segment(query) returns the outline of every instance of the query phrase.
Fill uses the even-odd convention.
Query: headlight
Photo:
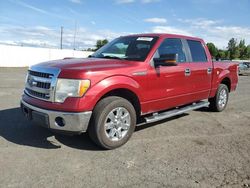
[[[88,80],[83,80],[65,79],[58,79],[56,88],[55,97],[55,102],[63,103],[67,97],[82,97],[86,92],[90,86],[90,81]]]

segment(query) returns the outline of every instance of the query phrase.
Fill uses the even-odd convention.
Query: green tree
[[[238,46],[240,55],[240,59],[246,59],[247,57],[246,48],[247,48],[245,44],[245,40],[240,40],[240,42]]]
[[[95,49],[93,48],[87,48],[86,51],[95,51]]]
[[[97,40],[96,45],[96,49],[94,50],[97,50],[109,42],[107,41],[109,40],[105,39],[103,40]]]
[[[218,53],[216,57],[217,61],[219,59],[226,59],[226,51],[224,50],[218,50]]]
[[[225,50],[225,55],[226,55],[225,59],[231,59],[231,53],[228,49],[226,52]]]
[[[228,43],[228,47],[227,48],[229,53],[227,53],[231,55],[227,56],[231,59],[236,59],[240,57],[240,53],[239,46],[237,44],[237,39],[233,38],[231,39],[230,39]]]
[[[246,59],[250,59],[250,45],[248,45],[245,50],[246,58]]]
[[[216,58],[218,54],[218,50],[214,44],[212,43],[207,43],[207,46],[209,50],[212,57],[215,58]]]
[[[228,43],[228,46],[226,50],[219,49],[212,43],[207,43],[207,46],[213,58],[220,59],[250,59],[250,45],[246,45],[246,43],[244,39],[241,39],[239,43],[238,44],[237,39],[233,38],[231,38]]]

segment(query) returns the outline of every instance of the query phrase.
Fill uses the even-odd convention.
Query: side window
[[[169,54],[177,54],[177,62],[186,62],[186,57],[184,52],[182,43],[180,39],[176,39],[174,38],[172,39],[170,38],[163,41],[163,42],[158,49],[158,55],[159,57],[163,57]]]
[[[192,61],[195,62],[207,62],[207,58],[203,45],[202,46],[201,42],[192,40],[187,40],[190,50],[192,58]]]

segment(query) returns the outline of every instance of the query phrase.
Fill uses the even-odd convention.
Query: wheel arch
[[[129,77],[123,76],[113,76],[115,77],[110,77],[101,81],[93,86],[86,94],[85,96],[79,104],[81,105],[83,109],[92,110],[93,110],[99,101],[106,97],[111,96],[116,96],[124,98],[128,100],[134,107],[136,112],[136,116],[139,117],[141,114],[141,103],[142,99],[141,95],[142,91],[140,85],[133,79]]]
[[[136,115],[137,119],[138,119],[141,113],[141,108],[140,101],[137,95],[132,91],[126,88],[117,88],[115,89],[114,89],[110,91],[109,91],[102,96],[97,102],[97,103],[104,98],[111,96],[114,96],[121,97],[129,101],[133,106],[136,112]]]
[[[209,98],[213,98],[215,95],[218,89],[220,84],[225,84],[227,87],[230,93],[232,89],[232,81],[229,73],[231,73],[227,70],[225,70],[221,72],[218,76],[214,78],[214,80],[212,84],[211,92],[210,93]]]
[[[220,84],[224,84],[228,87],[229,93],[231,90],[231,81],[229,77],[225,77],[221,80]]]

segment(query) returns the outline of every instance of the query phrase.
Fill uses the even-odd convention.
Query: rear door
[[[190,61],[189,65],[190,71],[190,83],[189,85],[191,90],[191,94],[190,96],[193,101],[205,99],[207,99],[211,90],[212,74],[213,69],[212,62],[209,57],[207,57],[205,49],[205,45],[202,41],[196,40],[191,40],[188,39],[184,41],[186,41],[186,45],[188,52],[189,50]]]

